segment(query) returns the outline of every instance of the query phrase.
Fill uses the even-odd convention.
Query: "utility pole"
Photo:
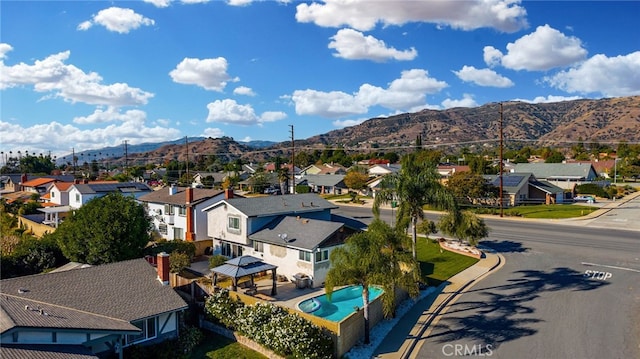
[[[295,194],[296,190],[295,189],[295,165],[294,161],[295,157],[295,152],[294,131],[294,126],[292,125],[288,125],[290,126],[291,140],[292,147],[291,160],[291,194]]]
[[[189,173],[189,155],[188,138],[189,137],[185,136],[186,155],[186,173],[188,179]]]
[[[72,155],[73,171],[74,176],[75,178],[76,168],[76,163],[75,150],[76,149],[72,148]]]
[[[499,189],[500,211],[500,217],[503,217],[503,158],[503,106],[500,102],[500,112],[499,133],[500,131],[499,138],[499,169]]]
[[[124,171],[127,176],[128,174],[128,155],[127,140],[124,140],[123,143],[124,143],[124,147],[125,163]]]

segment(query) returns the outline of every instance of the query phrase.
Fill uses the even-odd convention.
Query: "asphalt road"
[[[516,221],[505,219],[485,219],[491,229],[490,236],[482,243],[501,253],[506,259],[505,265],[498,271],[481,281],[457,300],[431,329],[429,337],[418,353],[419,358],[483,357],[504,358],[640,358],[640,232],[614,228],[626,228],[615,221],[622,216],[613,211],[597,219],[585,221]],[[339,211],[368,223],[372,220],[370,208],[342,207]],[[623,208],[626,223],[640,220],[640,206],[635,202]],[[391,213],[387,211],[382,214],[383,219],[390,221]]]

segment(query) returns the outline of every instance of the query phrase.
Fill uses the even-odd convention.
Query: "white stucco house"
[[[290,280],[302,274],[310,278],[310,286],[315,287],[323,285],[329,266],[329,255],[334,248],[343,244],[348,236],[366,228],[365,224],[350,218],[334,215],[330,212],[337,206],[315,194],[297,194],[291,195],[245,198],[228,198],[204,209],[208,218],[208,234],[214,244],[214,252],[233,258],[245,255],[253,256],[278,267],[278,274],[286,276]]]
[[[104,196],[115,191],[124,195],[134,196],[136,199],[145,194],[153,191],[147,184],[138,182],[88,182],[84,183],[74,183],[68,190],[69,206],[73,209],[77,209],[92,199]]]
[[[146,205],[154,227],[162,238],[169,240],[184,240],[196,243],[197,251],[203,253],[205,248],[213,246],[207,234],[207,216],[203,209],[209,207],[225,198],[225,190],[170,186],[142,195],[138,200]],[[207,243],[198,243],[203,241]]]

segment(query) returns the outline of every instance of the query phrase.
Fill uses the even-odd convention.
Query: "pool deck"
[[[295,283],[289,282],[276,282],[277,288],[277,295],[273,296],[270,295],[272,287],[272,280],[267,278],[267,279],[256,280],[257,288],[257,293],[253,296],[259,299],[298,310],[297,304],[302,301],[309,298],[324,294],[324,287],[312,288],[297,288]]]

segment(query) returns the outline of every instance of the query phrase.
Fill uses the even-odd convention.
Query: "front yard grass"
[[[440,245],[435,241],[420,236],[417,241],[417,246],[416,251],[418,260],[420,264],[421,274],[424,281],[429,285],[436,286],[445,281],[454,275],[471,266],[478,262],[478,259],[449,251],[445,250],[441,250]]]
[[[520,216],[526,218],[549,219],[562,219],[579,217],[587,215],[599,209],[598,207],[569,204],[554,204],[550,205],[543,205],[521,206],[509,208],[504,210],[505,215],[514,216]]]
[[[200,359],[204,358],[215,359],[267,359],[267,357],[246,347],[241,344],[224,337],[204,330],[205,336],[201,344],[196,347],[189,357],[192,359]]]

